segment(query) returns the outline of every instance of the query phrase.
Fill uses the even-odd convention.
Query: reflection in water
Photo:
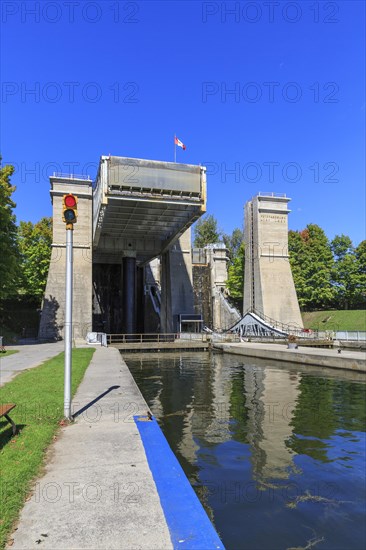
[[[241,357],[216,354],[187,353],[183,354],[153,354],[127,357],[127,362],[142,392],[228,549],[278,549],[315,547],[321,549],[363,549],[365,539],[363,516],[364,512],[365,396],[364,377],[348,373],[291,367],[287,364],[269,366],[262,361],[244,363]]]

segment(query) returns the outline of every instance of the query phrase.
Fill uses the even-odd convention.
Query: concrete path
[[[147,413],[147,406],[128,369],[116,349],[98,347],[73,402],[73,412],[82,410],[74,423],[62,429],[61,434],[51,448],[44,476],[37,481],[32,498],[25,503],[18,526],[12,537],[15,542],[8,548],[15,549],[69,550],[74,549],[130,549],[162,550],[173,548],[157,490],[147,460],[143,445],[133,416]],[[94,404],[83,410],[90,403]]]
[[[366,372],[366,353],[361,351],[354,351],[344,350],[339,354],[337,349],[330,349],[302,347],[300,343],[298,349],[288,349],[282,344],[242,342],[244,343],[215,343],[213,347],[228,353],[270,360],[276,360],[302,364],[340,369],[344,369],[361,372]]]
[[[18,353],[3,357],[0,355],[0,386],[1,386],[9,381],[22,370],[29,369],[37,366],[56,355],[64,350],[64,342],[57,342],[53,343],[49,343],[6,347],[9,350],[19,350]]]

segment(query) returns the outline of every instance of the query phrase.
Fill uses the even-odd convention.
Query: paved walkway
[[[44,476],[37,481],[33,496],[25,503],[17,529],[13,535],[14,543],[8,548],[29,550],[35,548],[45,550],[70,549],[169,549],[173,547],[155,483],[149,467],[141,438],[133,416],[141,414],[146,415],[147,406],[130,373],[117,350],[110,348],[98,348],[74,399],[72,411],[82,410],[74,423],[62,429],[61,434],[51,448]],[[90,408],[82,409],[92,402]]]
[[[9,350],[19,350],[19,352],[5,357],[0,356],[0,386],[1,386],[9,381],[22,370],[33,368],[58,354],[64,350],[64,342],[57,342],[53,343],[49,343],[30,345],[12,346],[6,348]]]

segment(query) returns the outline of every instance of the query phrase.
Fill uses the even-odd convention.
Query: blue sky
[[[2,97],[1,150],[4,162],[14,163],[17,169],[12,181],[16,184],[17,219],[35,221],[51,213],[48,175],[55,171],[95,174],[100,155],[106,154],[173,161],[173,137],[175,133],[187,146],[186,151],[177,150],[177,161],[205,165],[208,169],[208,211],[215,215],[225,233],[243,225],[243,204],[259,191],[285,193],[292,198],[289,224],[291,229],[303,229],[307,223],[318,223],[331,238],[340,233],[348,234],[357,245],[365,236],[365,81],[365,3],[360,1],[230,2],[161,2],[75,1],[65,2],[2,1]]]

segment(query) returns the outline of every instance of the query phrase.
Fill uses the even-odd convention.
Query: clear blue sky
[[[332,239],[336,233],[347,233],[357,245],[365,236],[365,81],[365,5],[363,1],[316,2],[312,0],[292,2],[120,2],[116,1],[88,2],[2,2],[2,98],[1,149],[4,162],[16,163],[17,171],[13,179],[16,186],[17,219],[35,221],[51,213],[48,175],[55,171],[87,173],[94,177],[100,155],[106,154],[172,161],[174,133],[187,145],[186,151],[178,150],[177,161],[208,166],[208,211],[216,216],[224,232],[243,225],[243,204],[259,191],[285,193],[292,198],[289,222],[291,229],[303,229],[307,223],[318,223]]]

